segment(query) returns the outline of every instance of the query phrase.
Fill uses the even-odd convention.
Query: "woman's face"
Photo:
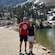
[[[32,22],[29,22],[30,25],[32,25]]]

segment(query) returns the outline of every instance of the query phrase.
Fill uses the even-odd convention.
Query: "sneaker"
[[[30,54],[33,54],[32,50],[31,52],[30,50]]]
[[[32,53],[34,52],[30,51],[28,55],[36,55]]]
[[[19,51],[19,55],[22,55],[21,51],[20,53]]]
[[[30,55],[34,54],[32,53],[34,52],[30,51]]]
[[[30,53],[27,54],[30,55]]]

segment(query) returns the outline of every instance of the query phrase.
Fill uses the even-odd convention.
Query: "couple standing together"
[[[33,45],[36,35],[36,29],[34,24],[33,26],[33,20],[29,20],[27,23],[27,17],[24,17],[22,22],[20,22],[19,26],[19,30],[20,42],[20,55],[21,53],[22,43],[24,39],[25,47],[25,52],[27,55],[27,48],[26,50],[27,45],[27,41],[29,41],[29,50],[30,52],[28,53],[33,54],[32,49],[33,49]]]

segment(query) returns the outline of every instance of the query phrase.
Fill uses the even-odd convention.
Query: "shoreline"
[[[36,44],[34,44],[34,48],[38,49],[38,52],[39,50],[41,54],[46,55],[52,55],[51,51],[47,49],[47,48],[43,46],[38,43]]]

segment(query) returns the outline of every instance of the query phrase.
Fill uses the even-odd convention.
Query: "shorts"
[[[28,41],[34,41],[34,36],[28,36]]]
[[[27,36],[20,35],[20,41],[24,41],[22,40],[27,41]]]

